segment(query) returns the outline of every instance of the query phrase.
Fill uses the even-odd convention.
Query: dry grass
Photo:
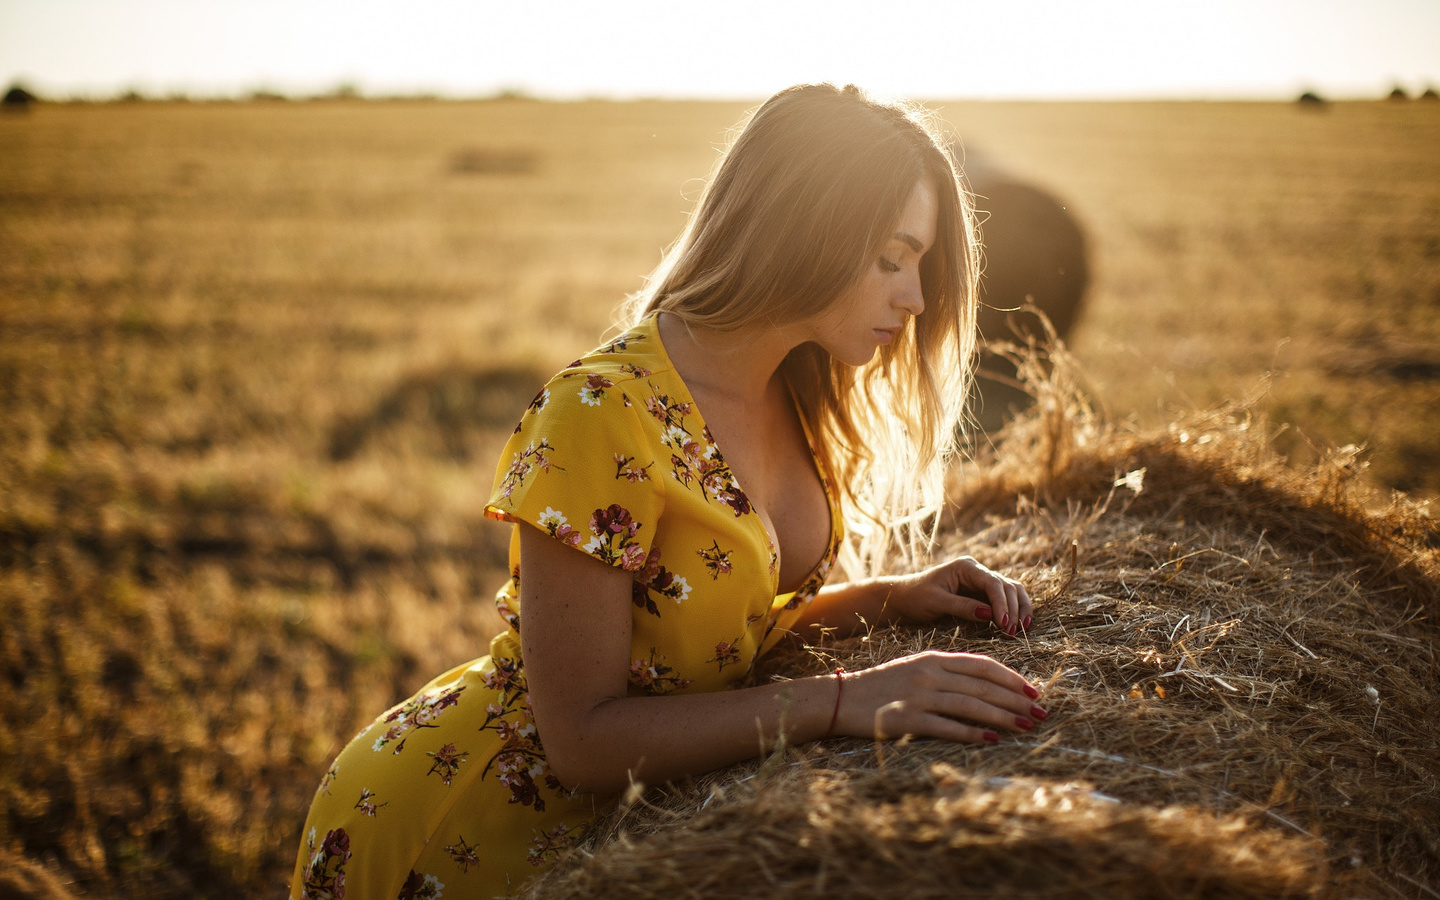
[[[0,117],[0,799],[0,895],[274,896],[289,869],[301,818],[323,764],[368,717],[445,667],[482,652],[496,621],[487,599],[502,576],[504,534],[478,515],[504,435],[538,379],[588,347],[677,230],[737,106],[718,104],[511,103],[140,104],[51,107]],[[1287,334],[1266,408],[1321,442],[1368,441],[1379,482],[1433,492],[1440,488],[1435,384],[1425,354],[1437,341],[1437,112],[1432,105],[1340,104],[1315,117],[1286,106],[950,104],[942,112],[978,147],[1072,201],[1093,233],[1098,272],[1089,317],[1076,339],[1097,395],[1117,416],[1168,399],[1206,404],[1262,377]],[[1207,459],[1118,432],[1090,469],[1071,461],[1055,469],[1091,479],[1028,487],[1027,452],[969,479],[968,519],[952,523],[992,560],[1032,566],[1036,583],[1053,584],[1058,567],[988,526],[985,513],[1084,537],[1082,565],[1068,596],[1129,597],[1101,576],[1114,564],[1130,587],[1196,590],[1216,622],[1261,617],[1230,585],[1330,520],[1306,507],[1245,495],[1265,539],[1195,511],[1222,509],[1239,487],[1207,480]],[[1124,607],[1143,632],[1115,632],[1109,656],[1090,646],[1078,685],[1176,684],[1184,702],[1207,678],[1168,672],[1186,630],[1148,607]],[[1371,673],[1341,643],[1316,645],[1290,599],[1273,620],[1344,675],[1377,688],[1382,705],[1358,708],[1397,755],[1417,759],[1391,712],[1402,709],[1398,667]],[[1129,557],[1081,524],[1114,479],[1113,467],[1148,468],[1144,493],[1118,492],[1105,516],[1137,515]],[[1348,610],[1344,586],[1362,545],[1335,543],[1287,565]],[[1397,820],[1376,814],[1359,870],[1434,878],[1420,850],[1409,870],[1370,848]],[[1275,707],[1304,694],[1290,679],[1210,651],[1246,677],[1276,684]],[[1060,604],[1054,621],[1097,627],[1112,610]],[[1347,775],[1314,768],[1310,780],[1356,790],[1364,766],[1347,753]],[[1225,789],[1249,802],[1267,802],[1277,770],[1261,768],[1257,783]],[[1236,424],[1191,431],[1190,450],[1225,445]],[[1252,565],[1209,552],[1146,574],[1171,559],[1168,540],[1192,550],[1219,547]],[[1017,653],[974,633],[922,637]],[[1148,696],[1116,706],[1127,714],[1171,707]],[[1017,799],[994,814],[1018,823],[1035,811]],[[1181,501],[1187,525],[1146,506]],[[1132,821],[1159,834],[1170,826],[1141,809]],[[1066,706],[1049,733],[1089,720]],[[1192,464],[1166,487],[1166,465]],[[1164,800],[1194,808],[1200,794]],[[958,781],[945,796],[968,805]],[[978,778],[982,758],[959,761]]]
[[[1420,508],[1399,497],[1380,511],[1340,457],[1304,474],[1281,463],[1251,419],[1232,409],[1143,433],[1101,425],[1051,382],[1039,410],[1019,423],[991,458],[960,477],[944,548],[1020,573],[1038,596],[1035,630],[1018,642],[976,626],[894,627],[771,660],[775,678],[823,673],[838,663],[853,670],[930,648],[985,652],[1045,683],[1051,718],[1034,732],[979,749],[927,740],[891,745],[841,741],[773,751],[767,759],[628,798],[588,849],[536,883],[527,896],[895,896],[1155,897],[1408,896],[1440,887],[1440,725],[1431,713],[1439,701],[1440,528]]]
[[[974,777],[944,763],[885,771],[834,768],[821,759],[816,769],[805,763],[720,795],[704,812],[669,823],[669,829],[641,837],[623,836],[581,866],[550,875],[523,896],[592,898],[819,897],[847,898],[1058,897],[1123,898],[1265,898],[1314,896],[1323,865],[1311,842],[1284,836],[1236,816],[1218,818],[1201,811],[1178,807],[1155,809],[1120,803],[1079,786],[1035,780]]]
[[[1319,111],[1297,105],[1217,103],[1213,104],[959,104],[945,108],[946,118],[984,155],[1057,193],[1092,231],[1095,280],[1088,311],[1069,343],[1085,364],[1095,395],[1115,415],[1153,426],[1169,421],[1170,410],[1203,408],[1264,392],[1259,408],[1273,421],[1293,426],[1276,443],[1293,461],[1312,464],[1331,446],[1366,445],[1372,475],[1382,484],[1415,493],[1440,494],[1440,350],[1440,157],[1428,149],[1440,143],[1440,106],[1433,104],[1338,103]]]

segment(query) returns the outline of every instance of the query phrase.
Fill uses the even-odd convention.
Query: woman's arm
[[[757,755],[783,725],[788,740],[797,744],[825,736],[836,707],[838,685],[836,676],[805,677],[781,684],[724,692],[653,697],[627,697],[627,676],[630,664],[632,574],[609,566],[564,545],[534,527],[521,526],[522,647],[532,709],[552,772],[566,786],[602,793],[622,791],[631,780],[653,783],[708,770]],[[867,737],[911,734],[972,742],[998,739],[998,731],[1028,730],[1044,712],[1032,704],[1039,692],[1016,672],[985,656],[939,652],[916,655],[846,676],[835,733]]]
[[[991,570],[966,555],[912,575],[883,577],[829,585],[823,588],[793,628],[805,640],[817,640],[820,629],[833,629],[843,638],[868,627],[897,621],[923,623],[950,616],[978,622],[991,621],[1011,637],[1030,627],[1034,607],[1022,583]]]

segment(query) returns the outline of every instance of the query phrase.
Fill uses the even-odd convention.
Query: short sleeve
[[[531,403],[499,459],[493,490],[486,508],[487,517],[533,525],[558,540],[612,566],[634,572],[642,569],[650,552],[664,503],[664,484],[656,475],[656,455],[646,438],[639,417],[625,390],[605,374],[586,373],[583,368],[568,370],[553,378]]]

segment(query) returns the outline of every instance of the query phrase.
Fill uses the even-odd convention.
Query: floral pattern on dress
[[[715,648],[715,655],[705,661],[718,663],[718,671],[723,671],[726,666],[740,662],[739,646],[744,635],[740,635],[730,641],[718,641]]]
[[[627,332],[618,336],[594,351],[598,354],[614,354],[627,350],[630,344],[641,342],[645,339],[644,335]]]
[[[330,789],[339,772],[338,760],[331,765],[322,778],[321,782],[317,790],[317,794],[331,795]],[[364,734],[363,730],[357,737]]]
[[[660,392],[650,383],[651,395],[644,401],[647,412],[662,423],[667,430],[678,429],[684,432],[684,418],[693,412],[693,404],[686,401],[673,401],[669,395]]]
[[[528,414],[538,413],[546,406],[550,398],[550,393],[548,387],[542,387],[527,407],[526,412]],[[512,434],[519,434],[523,428],[525,419],[523,414],[519,423],[518,422]]]
[[[518,599],[519,593],[520,570],[518,563],[511,568],[508,591],[504,590],[498,592],[495,601],[498,613],[511,629],[518,634],[520,630],[520,612],[512,603],[512,599]]]
[[[733,639],[726,641],[719,641],[715,646],[715,655],[704,661],[718,663],[718,671],[722,671],[729,665],[738,664],[741,660],[740,650],[746,634],[742,633]],[[752,614],[745,619],[745,628],[747,632],[752,625],[765,617],[760,614]]]
[[[719,452],[707,425],[703,427],[698,438],[686,427],[686,418],[694,412],[693,402],[673,400],[668,394],[660,392],[651,384],[652,395],[645,401],[647,411],[664,425],[660,443],[671,450],[672,477],[688,489],[698,482],[707,501],[713,499],[730,508],[737,518],[753,510],[748,497],[740,487],[732,471]]]
[[[539,867],[557,858],[564,852],[575,846],[583,836],[583,832],[572,828],[562,823],[546,831],[534,830],[527,859],[532,866]]]
[[[412,869],[403,884],[397,900],[438,900],[442,895],[445,885],[433,875],[417,873]]]
[[[695,465],[693,460],[686,460],[694,465],[694,470],[702,485],[706,494],[731,509],[737,518],[751,512],[753,508],[748,497],[740,487],[731,469],[720,454],[707,425],[702,430],[702,437],[707,447],[701,462]]]
[[[301,900],[340,900],[346,895],[344,867],[351,857],[349,836],[343,828],[329,830],[317,849],[315,841],[317,832],[312,826],[307,838],[309,856],[304,873]]]
[[[794,593],[790,599],[785,605],[785,610],[793,610],[809,603],[813,600],[823,586],[832,567],[833,562],[840,549],[840,541],[837,537],[831,543],[820,563],[810,576]]]
[[[668,598],[678,604],[689,598],[691,587],[686,579],[660,565],[660,547],[652,547],[641,568],[637,571],[632,588],[632,601],[634,605],[658,617],[662,614],[651,596],[651,591]]]
[[[600,406],[601,402],[606,395],[606,389],[614,386],[614,382],[598,374],[591,374],[586,377],[586,382],[579,392],[582,403],[588,406],[595,407]]]
[[[379,809],[389,805],[389,802],[375,803],[376,796],[372,791],[367,788],[362,788],[359,799],[356,803],[353,808],[360,810],[362,814],[372,818],[376,816]]]
[[[447,743],[436,751],[427,753],[434,761],[426,775],[440,773],[442,782],[447,786],[451,785],[453,777],[457,774],[460,766],[468,757],[468,751],[458,751],[453,743]]]
[[[565,790],[550,772],[533,718],[523,671],[516,660],[497,658],[492,660],[494,669],[483,677],[484,685],[500,694],[497,700],[486,705],[486,718],[479,730],[495,732],[501,745],[487,762],[481,773],[482,780],[494,768],[502,785],[510,791],[510,803],[532,807],[537,812],[543,812],[546,806],[536,779],[542,780],[546,786],[554,790]]]
[[[583,535],[578,531],[568,524],[568,519],[561,513],[553,508],[547,507],[536,520],[539,527],[553,537],[571,547],[579,548]]]
[[[543,437],[538,443],[532,442],[526,449],[515,454],[511,464],[503,478],[500,493],[508,500],[515,490],[522,485],[524,481],[536,467],[547,473],[553,468],[562,471],[559,467],[554,465],[551,455],[555,448]]]
[[[611,504],[607,508],[595,510],[590,519],[589,526],[593,537],[580,548],[600,560],[613,565],[618,563],[622,569],[633,572],[642,568],[646,559],[646,551],[634,538],[643,525],[634,521],[629,511],[617,504]]]
[[[648,659],[633,659],[630,669],[630,682],[636,685],[650,695],[660,695],[684,688],[691,684],[691,680],[682,677],[671,667],[665,664],[665,656],[652,646]]]
[[[702,549],[696,551],[697,555],[703,560],[705,567],[710,573],[712,580],[717,580],[721,574],[729,575],[732,571],[733,565],[732,559],[733,551],[722,550],[719,546],[718,541],[712,541],[711,547]]]
[[[393,723],[383,734],[376,738],[372,748],[378,752],[390,743],[399,740],[392,753],[397,754],[401,753],[412,730],[437,727],[435,721],[446,709],[457,704],[461,693],[466,689],[461,686],[417,695],[394,709],[385,717],[384,722]]]
[[[623,478],[633,484],[650,480],[649,469],[654,466],[654,461],[642,466],[634,466],[635,457],[615,452],[612,456],[616,465],[616,479],[619,480]]]
[[[443,847],[444,852],[450,854],[455,863],[460,866],[462,873],[468,873],[470,865],[479,866],[480,860],[475,846],[467,843],[461,834],[454,842]]]

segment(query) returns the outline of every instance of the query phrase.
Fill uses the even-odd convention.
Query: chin
[[[863,366],[871,362],[878,352],[878,348],[872,347],[864,350],[856,350],[845,353],[832,353],[833,357],[843,363],[855,368]]]
[[[834,360],[852,367],[859,367],[865,365],[874,359],[879,349],[878,343],[873,341],[858,341],[851,343],[843,343],[839,341],[822,341],[816,341],[829,355]]]

